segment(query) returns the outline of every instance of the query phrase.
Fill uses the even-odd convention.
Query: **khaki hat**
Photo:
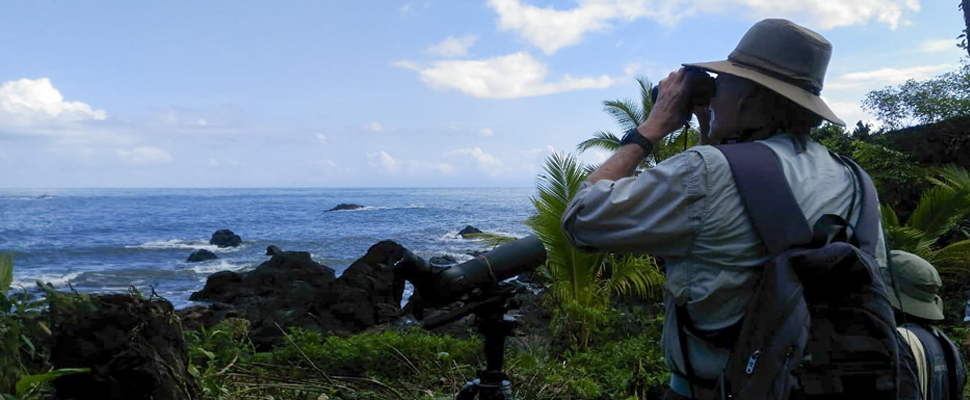
[[[930,263],[918,256],[901,250],[892,250],[890,254],[895,282],[891,279],[886,279],[886,283],[890,285],[888,295],[890,302],[894,307],[907,314],[930,320],[944,320],[943,301],[938,294],[942,285],[941,279],[937,271]],[[892,289],[894,283],[897,290]],[[898,292],[899,298],[897,299],[896,292]],[[889,271],[884,271],[887,275]]]
[[[831,56],[832,46],[825,38],[815,32],[784,19],[765,19],[751,27],[727,60],[683,65],[713,72],[733,75],[751,80],[787,98],[837,125],[845,126],[845,122],[838,117],[819,96],[828,64]]]

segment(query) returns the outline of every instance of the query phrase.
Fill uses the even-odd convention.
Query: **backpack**
[[[727,159],[744,206],[771,258],[764,266],[739,328],[728,362],[715,387],[714,399],[783,400],[791,398],[860,399],[919,399],[915,361],[906,344],[898,334],[886,287],[874,257],[878,238],[879,212],[875,189],[869,176],[851,160],[840,158],[858,177],[862,188],[862,211],[858,222],[852,227],[840,216],[827,214],[810,228],[795,199],[776,154],[764,144],[752,142],[717,146]],[[694,374],[686,354],[688,375]]]

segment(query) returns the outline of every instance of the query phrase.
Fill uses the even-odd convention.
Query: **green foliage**
[[[851,154],[851,145],[853,140],[848,134],[844,127],[827,122],[825,122],[817,128],[813,128],[810,132],[810,138],[815,141],[821,144],[830,151],[837,154],[846,155]]]
[[[605,340],[582,351],[568,351],[558,356],[548,347],[525,348],[510,355],[509,372],[515,383],[524,382],[515,387],[519,398],[544,399],[574,398],[579,399],[620,399],[625,398],[642,399],[647,398],[646,392],[651,388],[660,387],[669,380],[669,372],[664,364],[660,346],[662,319],[658,318],[637,323],[637,332],[633,335],[615,335],[616,331],[610,331],[611,340]],[[622,325],[624,321],[642,314],[630,314],[624,315],[614,312],[608,316],[606,326]]]
[[[50,335],[50,331],[40,319],[40,312],[48,303],[47,299],[34,300],[25,292],[12,294],[9,290],[13,280],[13,260],[10,255],[4,254],[0,256],[0,392],[4,399],[15,400],[38,398],[44,384],[60,376],[88,372],[88,368],[49,369],[43,372],[32,374],[24,364],[25,359],[36,359],[46,360],[43,349],[38,349],[28,335],[31,329]]]
[[[217,371],[202,375],[206,399],[227,399],[244,397],[286,399],[408,399],[412,398],[451,399],[460,386],[474,377],[475,371],[483,368],[482,343],[478,338],[461,339],[416,329],[360,334],[348,337],[324,336],[318,333],[298,328],[290,329],[285,344],[267,353],[252,354],[252,348],[244,341],[232,340],[227,327],[221,324],[204,332],[187,333],[194,363],[214,363]],[[538,399],[647,399],[646,390],[659,387],[669,379],[660,348],[662,319],[640,308],[620,310],[608,309],[602,310],[603,324],[594,343],[586,349],[562,348],[547,337],[534,336],[509,338],[506,356],[506,371],[510,375],[517,398]],[[224,366],[218,360],[239,353],[247,354]],[[208,354],[191,348],[202,344]]]
[[[824,124],[810,132],[810,137],[834,153],[851,157],[872,177],[881,201],[896,209],[903,209],[907,214],[913,208],[920,189],[926,186],[928,172],[908,155],[891,149],[879,144],[879,135],[869,135],[870,127],[860,121],[850,134],[845,128],[829,123]]]
[[[894,129],[917,124],[923,124],[941,121],[952,117],[970,114],[970,64],[965,59],[960,68],[954,71],[923,81],[910,80],[896,87],[888,87],[868,93],[863,103],[863,108],[876,115],[881,122]]]
[[[891,248],[907,251],[922,257],[942,272],[949,271],[959,271],[970,272],[970,240],[957,241],[940,248],[939,238],[955,229],[970,213],[970,171],[956,167],[946,167],[940,170],[938,177],[930,179],[935,186],[922,192],[915,210],[907,221],[903,224],[889,205],[883,205],[882,221]]]
[[[920,166],[907,155],[877,144],[854,140],[850,144],[852,158],[871,176],[882,201],[896,208],[901,204],[909,203],[911,198],[917,194],[913,189],[918,189],[926,182],[927,170]]]
[[[545,265],[540,271],[548,283],[548,292],[556,303],[555,320],[557,331],[565,333],[580,347],[588,346],[590,336],[602,322],[600,316],[606,308],[612,295],[629,294],[644,296],[654,294],[664,285],[664,279],[654,259],[648,256],[616,256],[606,253],[580,251],[572,246],[561,229],[560,219],[570,201],[578,192],[581,184],[589,174],[573,157],[554,153],[547,158],[543,172],[537,180],[537,195],[531,199],[536,212],[526,223],[546,246],[547,258]]]
[[[188,372],[194,377],[207,398],[229,398],[230,393],[223,380],[224,375],[230,367],[239,363],[247,363],[254,355],[255,349],[248,335],[250,324],[248,320],[237,318],[229,318],[209,329],[202,327],[197,331],[186,331],[184,334],[189,357]]]
[[[25,396],[29,394],[41,384],[52,381],[57,378],[63,376],[90,372],[89,368],[63,368],[61,369],[53,370],[49,372],[24,376],[16,383],[16,392],[17,396]]]
[[[517,238],[513,237],[490,233],[486,233],[469,233],[464,235],[464,238],[469,239],[474,239],[481,240],[489,247],[494,247],[517,240]]]
[[[392,381],[417,377],[423,377],[431,382],[440,378],[433,374],[429,375],[429,371],[439,371],[451,368],[455,364],[476,364],[483,345],[477,338],[461,339],[450,336],[433,334],[417,329],[401,332],[363,333],[344,338],[335,336],[323,337],[320,333],[293,327],[288,336],[292,340],[281,347],[274,349],[269,357],[273,362],[315,367],[332,375],[360,377],[379,377]],[[314,366],[309,365],[308,360],[313,360]]]

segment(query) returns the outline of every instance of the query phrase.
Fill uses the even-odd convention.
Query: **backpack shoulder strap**
[[[880,226],[879,223],[881,218],[877,196],[875,187],[871,178],[860,166],[848,157],[837,156],[843,163],[847,164],[859,180],[862,194],[862,210],[853,232],[858,242],[858,248],[875,257],[877,246],[883,245],[878,242]]]
[[[813,237],[813,232],[800,209],[785,175],[777,155],[766,145],[756,142],[742,143],[714,146],[724,154],[730,166],[732,174],[746,210],[753,223],[756,232],[765,244],[770,254],[777,255],[795,246],[811,244]]]

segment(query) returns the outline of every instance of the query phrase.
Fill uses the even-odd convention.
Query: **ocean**
[[[221,270],[243,271],[270,259],[265,254],[267,246],[275,245],[286,251],[310,251],[314,260],[335,270],[339,274],[377,242],[391,239],[425,258],[437,255],[451,255],[460,261],[469,260],[468,251],[486,249],[481,241],[462,239],[457,232],[468,224],[487,232],[522,238],[531,232],[524,222],[534,212],[530,199],[536,190],[530,188],[430,189],[0,189],[0,253],[11,254],[14,260],[14,288],[35,291],[37,278],[65,290],[69,282],[79,292],[126,292],[132,286],[147,294],[152,288],[179,308],[193,304],[188,297],[203,287],[207,276]],[[214,231],[227,228],[243,238],[240,247],[220,248],[208,243]],[[196,248],[213,251],[220,259],[197,263],[185,261]],[[359,210],[325,212],[342,202],[366,206]]]

